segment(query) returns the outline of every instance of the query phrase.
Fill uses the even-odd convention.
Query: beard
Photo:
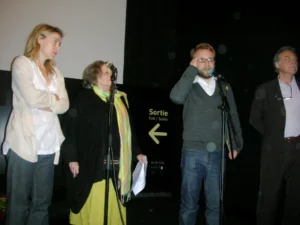
[[[199,71],[198,69],[198,76],[204,79],[210,79],[212,76],[209,75],[208,72],[203,71]]]

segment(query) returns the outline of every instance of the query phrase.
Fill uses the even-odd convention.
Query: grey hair
[[[276,63],[280,62],[279,61],[279,55],[283,52],[288,50],[289,51],[294,52],[292,53],[296,54],[296,49],[294,47],[288,46],[284,46],[282,47],[278,50],[274,56],[273,60],[273,64],[275,69],[275,72],[278,73],[279,71],[276,67]]]

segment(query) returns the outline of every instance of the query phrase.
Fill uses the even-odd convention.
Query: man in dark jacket
[[[259,86],[256,91],[251,110],[250,117],[250,122],[254,127],[262,136],[261,163],[260,186],[258,199],[257,220],[257,225],[273,225],[277,223],[287,225],[299,225],[300,223],[300,138],[300,94],[299,87],[300,83],[295,78],[295,74],[298,69],[298,59],[294,48],[286,46],[279,49],[274,57],[274,65],[278,76],[273,80]]]

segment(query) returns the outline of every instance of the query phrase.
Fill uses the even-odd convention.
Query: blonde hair
[[[107,63],[101,60],[97,60],[90,64],[84,69],[83,74],[83,87],[86,88],[92,88],[92,86],[96,86],[98,81],[98,76],[101,76],[102,72],[101,67]]]
[[[198,44],[195,48],[193,48],[190,53],[191,58],[195,58],[194,57],[195,52],[199,50],[200,49],[205,49],[211,51],[215,56],[215,51],[214,49],[210,44],[206,43],[202,43]]]
[[[63,31],[60,28],[56,27],[46,24],[37,24],[39,25],[35,26],[31,33],[29,35],[27,39],[25,48],[24,52],[24,56],[25,56],[31,59],[36,62],[37,62],[38,58],[38,54],[40,49],[40,45],[38,42],[38,38],[44,38],[50,33],[58,33],[62,38],[64,35]],[[49,75],[54,73],[55,61],[49,59],[45,61],[44,65]]]

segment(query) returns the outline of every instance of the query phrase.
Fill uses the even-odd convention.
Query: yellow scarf
[[[128,102],[126,93],[119,91],[115,93],[114,105],[116,110],[118,126],[119,130],[120,138],[120,150],[119,171],[118,178],[120,182],[120,187],[121,199],[122,203],[126,202],[130,200],[131,178],[131,168],[132,154],[131,147],[132,149],[131,136],[131,130],[128,112],[121,98],[123,96],[128,107]],[[94,91],[105,103],[111,94],[100,90],[97,86],[93,86]]]

